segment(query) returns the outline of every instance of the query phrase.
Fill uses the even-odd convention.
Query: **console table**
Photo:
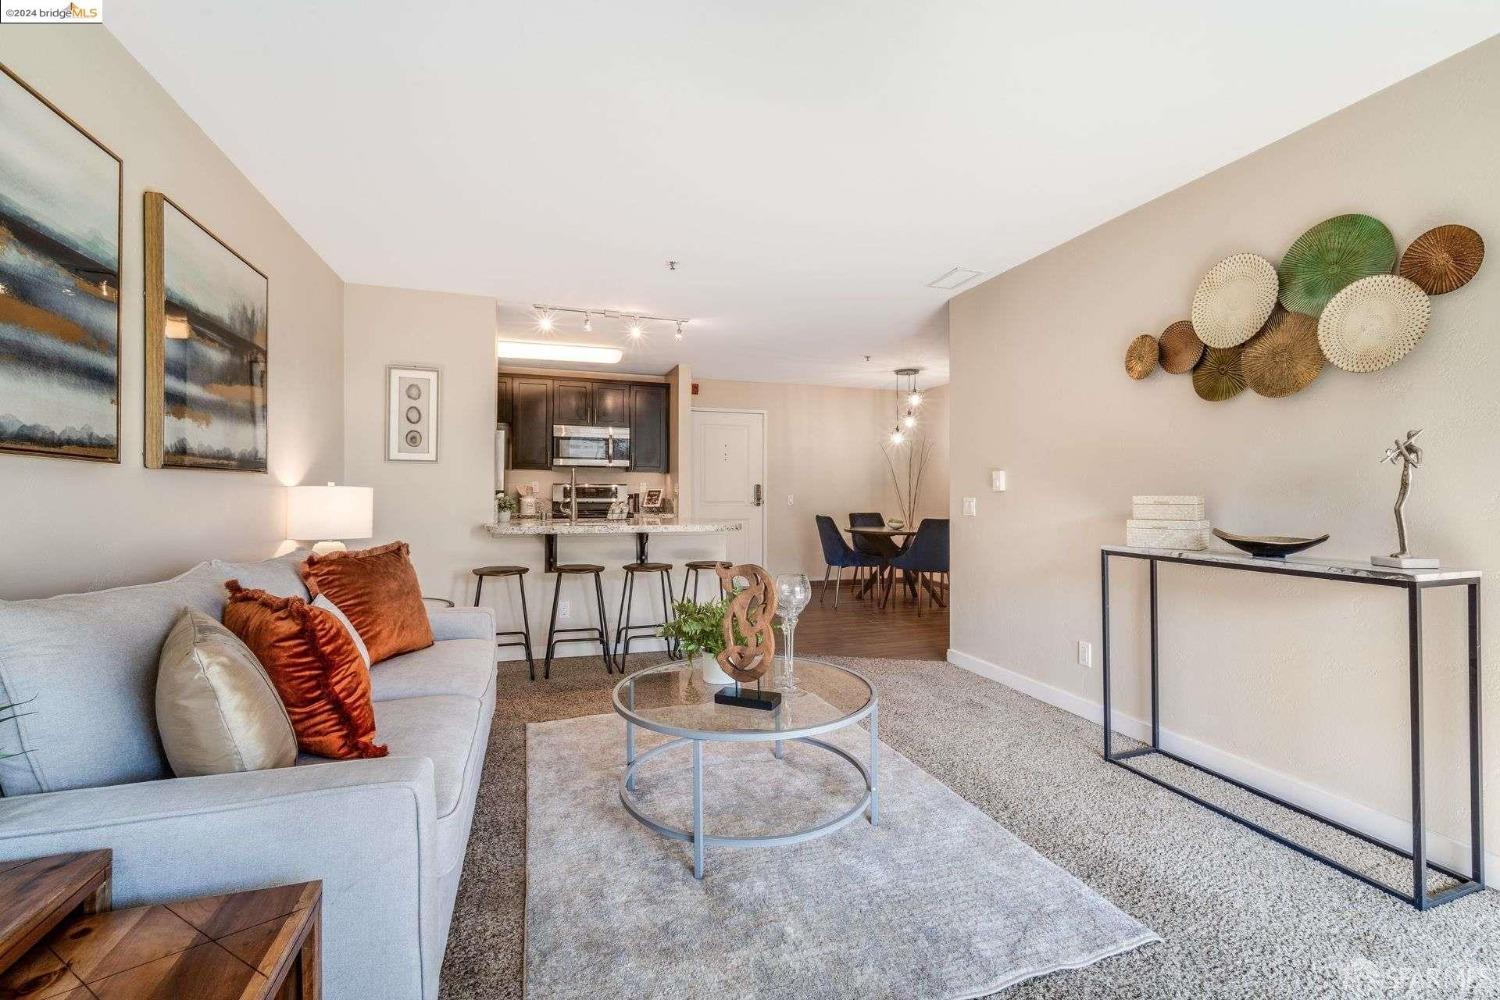
[[[1403,571],[1358,562],[1318,560],[1301,557],[1278,559],[1219,552],[1107,546],[1101,548],[1103,722],[1104,759],[1263,835],[1402,900],[1420,910],[1432,909],[1483,888],[1480,650],[1480,571],[1435,569]],[[1300,577],[1402,589],[1406,592],[1411,733],[1412,850],[1401,849],[1162,748],[1158,691],[1159,668],[1158,577],[1160,563]],[[1426,853],[1422,719],[1422,594],[1430,588],[1466,587],[1468,640],[1468,707],[1471,875],[1465,875],[1428,860]],[[1130,764],[1131,759],[1153,754],[1168,758],[1412,861],[1411,892],[1400,890]],[[1117,752],[1113,748],[1110,672],[1110,565],[1112,557],[1142,560],[1149,564],[1150,734],[1149,745]],[[1441,873],[1458,883],[1433,894],[1427,891],[1427,869]]]

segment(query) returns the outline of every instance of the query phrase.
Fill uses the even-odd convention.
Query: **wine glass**
[[[778,575],[775,580],[777,589],[778,609],[782,619],[781,626],[784,638],[784,663],[783,686],[786,691],[795,691],[793,638],[797,619],[810,602],[811,594],[810,582],[807,576],[801,573],[788,573]]]

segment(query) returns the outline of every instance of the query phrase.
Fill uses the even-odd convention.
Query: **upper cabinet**
[[[632,471],[668,472],[670,455],[669,438],[669,399],[668,386],[661,384],[637,384],[630,386],[631,467]]]
[[[514,469],[546,470],[551,468],[552,428],[552,382],[549,378],[516,376],[512,379],[511,402],[511,462]]]
[[[669,473],[669,388],[664,384],[499,374],[497,397],[497,420],[510,425],[511,469],[546,470],[552,468],[553,429],[555,425],[586,425],[631,428],[631,471]]]

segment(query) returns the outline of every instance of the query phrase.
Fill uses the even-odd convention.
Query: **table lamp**
[[[373,487],[338,486],[330,482],[324,486],[303,485],[288,488],[286,524],[287,537],[296,540],[318,540],[311,550],[317,554],[346,550],[343,539],[367,539],[373,536]]]

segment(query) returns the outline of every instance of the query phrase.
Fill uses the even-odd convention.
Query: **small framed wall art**
[[[146,338],[145,460],[148,468],[188,468],[264,473],[268,471],[268,277],[162,193],[147,191],[144,195]]]
[[[387,367],[388,389],[387,425],[387,461],[437,462],[440,394],[440,370],[435,368],[405,365],[392,365]]]

